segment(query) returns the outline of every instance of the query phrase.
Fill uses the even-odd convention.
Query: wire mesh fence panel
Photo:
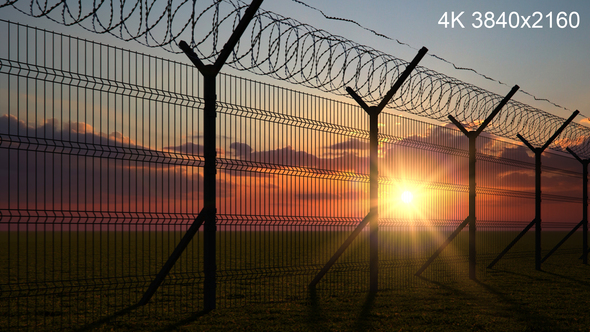
[[[543,264],[551,265],[554,260],[570,260],[574,265],[581,262],[583,240],[581,223],[583,219],[582,198],[582,177],[579,172],[581,168],[579,163],[575,160],[556,153],[546,153],[543,157],[543,168],[542,191],[543,195],[542,216],[542,248]]]
[[[174,146],[183,146],[199,124],[198,78],[191,67],[146,55],[59,34],[2,21],[2,33],[8,44],[1,56],[2,111],[0,117],[2,180],[1,200],[2,296],[3,326],[20,327],[50,326],[55,322],[67,321],[74,326],[95,320],[128,307],[136,302],[198,212],[200,201],[199,157],[196,151],[174,151]],[[189,312],[199,308],[201,292],[197,291],[201,278],[199,241],[198,237],[169,279],[159,297],[166,307]]]
[[[222,297],[228,297],[228,304],[250,301],[268,301],[307,298],[307,286],[315,274],[362,219],[367,209],[366,195],[367,179],[364,151],[368,132],[356,129],[367,121],[358,107],[283,88],[230,76],[222,76],[219,81],[218,132],[224,158],[220,160],[220,183],[219,211],[220,249],[222,253],[231,251],[230,256],[220,257],[219,272]],[[360,244],[359,249],[348,252],[331,277],[341,281],[339,270],[351,275],[362,273],[362,265],[367,263]],[[340,146],[352,143],[351,149],[359,150],[360,154],[352,154]],[[326,283],[331,289],[344,283],[334,281]]]
[[[147,306],[135,306],[203,207],[204,158],[202,77],[192,66],[69,36],[2,21],[0,30],[8,45],[0,51],[0,285],[0,326],[9,328],[90,327],[109,320],[173,321],[203,309],[204,234],[198,231]],[[255,302],[297,301],[309,298],[308,285],[369,213],[369,117],[359,106],[222,73],[217,79],[217,160],[217,227],[216,238],[217,307],[233,307]],[[379,119],[379,288],[393,290],[419,286],[424,279],[443,282],[468,277],[468,227],[463,229],[419,279],[415,273],[469,215],[468,139],[458,130],[383,112]],[[534,161],[526,147],[484,135],[477,142],[477,277],[486,278],[486,267],[534,217]],[[581,168],[575,159],[555,151],[543,154],[544,253],[548,253],[581,219]],[[369,291],[369,231],[363,229],[316,287],[318,295]],[[535,239],[529,231],[497,266],[508,269],[513,262],[533,256]],[[580,232],[575,233],[554,255],[581,255]]]
[[[347,95],[345,87],[350,86],[366,101],[380,101],[408,64],[405,60],[338,35],[268,10],[260,9],[255,14],[240,43],[234,48],[227,64],[236,69],[340,95]],[[123,41],[133,41],[150,47],[163,49],[172,53],[180,53],[178,45],[181,40],[187,41],[202,60],[214,61],[223,50],[222,44],[245,15],[250,3],[240,0],[231,0],[171,3],[161,0],[149,4],[138,1],[119,2],[114,0],[88,3],[72,0],[62,0],[51,6],[32,5],[28,0],[13,0],[0,6],[10,6],[29,16],[47,18],[64,25],[78,25],[97,34],[108,34]],[[419,65],[389,104],[390,108],[443,121],[451,114],[459,121],[472,125],[480,124],[494,105],[502,99],[500,95]],[[499,115],[502,126],[489,126],[486,131],[512,140],[519,132],[535,145],[541,145],[563,122],[560,117],[512,99],[506,106],[507,111]],[[564,130],[562,137],[579,152],[588,156],[590,149],[587,142],[590,132],[583,124],[573,123]],[[559,147],[556,141],[552,146]]]

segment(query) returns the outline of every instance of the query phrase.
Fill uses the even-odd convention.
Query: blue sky
[[[474,1],[460,0],[450,1],[418,0],[391,1],[377,0],[358,1],[346,0],[305,1],[329,15],[354,20],[364,26],[418,48],[425,46],[433,53],[450,61],[461,67],[468,67],[506,83],[508,87],[488,81],[470,72],[456,70],[450,65],[428,56],[420,63],[427,67],[487,89],[502,95],[506,94],[512,85],[517,84],[524,90],[540,98],[546,98],[569,109],[569,111],[554,107],[546,102],[539,102],[523,94],[516,94],[515,99],[562,117],[567,117],[577,108],[586,116],[590,116],[590,7],[590,2],[585,0],[558,1]],[[353,24],[324,18],[320,13],[289,0],[266,0],[261,7],[284,15],[404,59],[409,60],[416,54],[415,50],[375,35]],[[499,27],[474,29],[471,25],[477,21],[471,16],[476,10],[484,14],[489,10],[497,16],[504,12],[508,15],[513,12],[526,17],[538,11],[544,15],[540,29]],[[65,27],[43,18],[37,19],[26,16],[10,8],[1,8],[0,18],[7,19],[121,46],[127,48],[138,47],[117,40],[109,36],[98,36],[76,27]],[[562,11],[568,14],[575,11],[579,14],[580,22],[576,29],[569,28],[561,29],[556,27],[556,15]],[[445,12],[465,13],[460,17],[465,28],[445,28],[437,23]],[[174,56],[155,48],[151,53],[185,62],[182,56]],[[548,28],[549,21],[546,16],[553,12],[553,28]],[[529,24],[533,24],[537,17],[530,17]],[[228,67],[223,70],[231,72]]]
[[[313,2],[313,6],[324,11],[327,15],[353,19],[361,25],[416,47],[426,46],[430,52],[442,57],[461,67],[468,67],[510,85],[504,86],[490,82],[469,72],[458,71],[449,65],[427,56],[421,64],[427,67],[501,94],[505,95],[514,84],[540,98],[546,98],[571,110],[579,109],[583,114],[590,116],[590,2],[577,0],[567,1],[476,1],[458,0],[454,1],[414,0],[395,1],[371,0],[361,2],[349,0],[325,0]],[[415,55],[416,51],[372,34],[352,24],[325,19],[318,13],[286,0],[263,3],[271,10],[288,13],[295,18],[385,52],[409,60]],[[505,11],[507,16],[512,11],[526,17],[537,11],[545,15],[553,13],[553,29],[548,27],[548,18],[544,17],[541,29],[500,27],[472,29],[471,23],[477,23],[472,15],[476,11],[485,12],[490,11],[498,15]],[[555,16],[562,11],[567,13],[576,12],[581,16],[579,26],[575,29],[568,28],[562,29],[556,28]],[[572,113],[517,93],[516,99],[562,117],[567,117]],[[464,13],[460,18],[466,28],[446,28],[438,23],[444,12]],[[537,16],[529,19],[531,26]]]

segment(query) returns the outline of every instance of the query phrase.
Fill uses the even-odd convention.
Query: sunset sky
[[[590,54],[590,3],[583,0],[560,2],[546,0],[538,1],[476,1],[458,0],[454,1],[412,0],[395,1],[373,0],[362,2],[347,0],[306,1],[327,15],[354,20],[363,26],[412,46],[415,50],[375,35],[351,23],[325,19],[320,13],[290,0],[267,0],[262,3],[263,8],[366,45],[410,61],[421,46],[427,47],[430,53],[441,57],[461,67],[472,68],[483,74],[507,84],[507,86],[488,81],[468,71],[455,70],[452,66],[427,55],[420,64],[427,67],[503,95],[515,84],[539,98],[545,98],[570,110],[566,111],[517,92],[515,99],[565,118],[578,108],[583,115],[590,116],[588,97],[590,90],[590,67],[587,60]],[[541,12],[545,18],[538,24],[544,27],[539,29],[499,27],[474,29],[471,25],[477,23],[471,14],[476,11],[484,13],[491,10],[496,16],[505,11],[508,16],[512,11],[526,17]],[[136,46],[116,40],[112,37],[93,34],[78,28],[61,26],[44,18],[38,19],[29,17],[10,8],[3,8],[0,12],[0,18],[11,20],[128,48]],[[567,13],[578,12],[580,19],[577,29],[568,28],[562,29],[556,28],[556,21],[550,29],[547,14],[553,12],[554,18],[562,11]],[[438,23],[444,13],[463,13],[461,20],[465,28],[446,28]],[[184,62],[184,56],[171,54],[154,48],[153,54]],[[529,18],[531,25],[539,16]],[[239,72],[243,76],[252,76],[245,72]],[[233,72],[227,66],[224,71]],[[25,0],[20,6],[27,6]],[[584,119],[580,115],[576,121]]]
[[[570,308],[589,304],[587,297],[559,309],[550,293],[560,293],[566,301],[589,284],[578,258],[586,249],[587,205],[583,198],[583,165],[565,150],[566,146],[590,161],[590,0],[265,0],[237,43],[225,43],[248,15],[249,0],[0,0],[0,328],[55,330],[146,329],[276,329],[284,322],[294,329],[338,328],[395,330],[393,322],[409,329],[444,329],[448,326],[508,326],[531,330],[583,325],[590,317]],[[231,313],[219,324],[207,318]],[[429,49],[417,66],[409,65]],[[572,124],[559,128],[571,116]]]
[[[418,48],[426,46],[430,53],[444,58],[460,67],[472,68],[509,86],[504,86],[486,81],[473,73],[455,70],[452,66],[428,56],[420,64],[427,67],[503,95],[516,83],[524,90],[540,98],[546,98],[572,111],[561,110],[543,102],[539,103],[521,93],[517,93],[515,99],[566,118],[576,109],[589,116],[590,68],[587,61],[590,56],[590,2],[582,0],[564,1],[469,1],[465,0],[445,1],[422,0],[384,1],[371,0],[361,3],[351,0],[324,0],[307,3],[323,11],[329,16],[352,19],[365,27]],[[417,51],[377,36],[350,23],[327,20],[321,14],[286,0],[265,2],[262,6],[291,17],[380,50],[410,60]],[[546,17],[539,23],[543,29],[499,27],[474,29],[471,25],[477,23],[471,13],[477,11],[484,13],[490,11],[496,14],[518,12],[520,16],[528,16],[538,11],[545,16],[551,12],[555,15],[562,11],[567,13],[578,12],[580,17],[579,28],[573,29],[548,28],[549,21]],[[464,11],[461,20],[465,28],[446,28],[438,23],[445,11],[450,16],[453,11],[457,14]]]
[[[366,27],[410,45],[416,49],[426,45],[430,53],[446,59],[460,67],[467,67],[506,83],[502,85],[485,79],[471,72],[453,69],[451,65],[427,56],[421,65],[503,95],[515,84],[539,98],[546,98],[569,109],[564,110],[519,93],[513,98],[565,118],[578,108],[584,116],[590,115],[588,96],[590,84],[590,67],[587,60],[590,53],[590,5],[585,1],[574,1],[563,4],[546,1],[476,3],[472,1],[372,1],[360,3],[351,1],[322,1],[312,4],[328,15],[351,19]],[[39,207],[50,206],[67,209],[72,202],[77,208],[97,210],[126,209],[163,212],[186,209],[192,200],[200,199],[201,172],[182,166],[159,165],[155,167],[121,160],[102,160],[98,164],[84,157],[69,159],[66,167],[57,158],[51,161],[25,153],[11,157],[10,174],[22,174],[21,180],[11,179],[8,189],[15,191],[25,183],[32,187],[23,190],[19,202]],[[438,127],[421,133],[397,132],[398,141],[381,145],[382,174],[403,180],[383,186],[382,204],[390,206],[398,218],[462,220],[465,216],[466,159],[412,147],[410,141],[442,142],[456,148],[465,148],[466,138],[449,132],[448,128]],[[356,182],[346,183],[324,179],[297,178],[278,174],[260,174],[226,170],[220,174],[219,190],[221,213],[254,214],[298,214],[320,216],[357,216],[365,210],[367,185]],[[367,142],[344,136],[326,139],[303,130],[258,123],[264,136],[262,140],[230,129],[221,133],[219,157],[248,161],[330,170],[352,174],[367,173]],[[192,137],[192,141],[182,141],[164,132],[158,141],[145,140],[132,130],[126,132],[100,123],[46,119],[34,125],[8,115],[3,111],[0,115],[0,131],[7,132],[14,130],[35,137],[50,135],[73,137],[84,142],[100,142],[166,153],[199,154],[202,150],[200,129],[179,131],[183,140]],[[262,7],[407,60],[414,57],[416,50],[375,35],[351,23],[327,20],[316,11],[291,1],[265,1]],[[532,170],[499,166],[479,175],[478,185],[486,188],[507,189],[532,193],[534,185]],[[1,18],[130,49],[146,51],[144,47],[88,32],[78,27],[65,27],[43,18],[33,19],[7,7],[0,10]],[[482,12],[516,12],[527,17],[538,10],[544,18],[539,29],[486,28],[474,29],[472,13],[478,10]],[[513,216],[503,216],[494,206],[511,202],[494,199],[494,191],[481,195],[480,202],[490,208],[482,213],[482,219],[510,219],[529,220],[533,217],[530,197],[516,208]],[[547,193],[558,195],[579,195],[578,178],[550,174],[544,184]],[[499,148],[481,143],[480,152],[528,163],[533,159],[524,147],[513,146]],[[581,20],[577,28],[549,28],[546,14],[577,11]],[[445,12],[465,12],[461,17],[465,28],[445,28],[437,23]],[[578,165],[562,157],[548,156],[544,163],[579,173]],[[150,54],[186,63],[185,56],[171,54],[159,49],[147,49]],[[224,71],[242,76],[274,83],[272,79],[234,70],[226,66]],[[400,205],[402,193],[412,191],[414,207]],[[433,189],[443,182],[461,187],[442,194]],[[550,208],[545,210],[549,219],[556,221],[564,215]],[[382,132],[394,131],[395,123],[383,121]],[[580,211],[568,208],[568,218],[578,221]],[[9,191],[3,190],[1,204],[7,204]],[[236,128],[254,128],[246,119]],[[154,190],[159,193],[157,197],[143,195]],[[15,160],[29,164],[21,170]],[[4,160],[13,152],[2,149]],[[302,91],[321,94],[316,91],[299,87]],[[421,161],[420,167],[408,162]],[[386,200],[394,196],[395,204]],[[182,197],[173,196],[174,189]],[[239,120],[227,120],[235,125]],[[124,109],[130,113],[140,110]]]

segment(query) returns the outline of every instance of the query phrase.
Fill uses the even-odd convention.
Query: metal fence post
[[[476,143],[477,135],[470,131],[469,140],[469,279],[476,280],[476,180],[475,182],[476,174]]]
[[[535,270],[541,270],[541,207],[542,198],[541,197],[542,192],[541,189],[541,155],[542,151],[539,149],[534,149],[535,155],[535,221]],[[523,136],[519,136],[520,139]]]
[[[378,289],[378,235],[379,225],[378,227],[379,211],[378,207],[379,199],[379,193],[378,189],[379,183],[378,150],[379,146],[378,137],[379,131],[378,126],[379,110],[375,107],[371,107],[370,118],[370,176],[370,219],[369,223],[370,233],[369,237],[370,241],[370,292],[376,292]]]
[[[583,214],[582,221],[557,245],[553,249],[544,259],[546,259],[564,242],[582,225],[583,236],[582,234],[582,256],[579,258],[583,260],[583,264],[588,264],[588,164],[590,163],[590,159],[582,159],[572,150],[569,147],[565,149],[578,160],[582,164],[583,170],[583,199],[582,197],[583,203]]]
[[[207,73],[203,70],[204,82],[204,98],[205,102],[204,109],[203,135],[204,149],[204,177],[203,181],[204,209],[206,212],[206,221],[204,225],[204,246],[203,250],[204,256],[204,306],[205,310],[211,310],[215,308],[216,304],[216,233],[217,229],[216,216],[216,111],[216,74]]]
[[[469,276],[471,280],[476,280],[476,211],[475,207],[476,199],[476,184],[475,180],[476,168],[476,139],[503,107],[512,97],[518,91],[519,86],[515,85],[511,90],[496,107],[492,112],[475,131],[469,131],[458,121],[451,115],[448,116],[449,120],[459,128],[469,139],[469,215],[457,228],[451,235],[415,274],[417,276],[421,275],[426,268],[433,262],[461,231],[467,225],[469,225]]]
[[[204,149],[204,176],[203,191],[204,197],[203,218],[197,217],[189,230],[196,233],[198,229],[195,225],[204,221],[204,310],[209,311],[215,309],[216,305],[216,180],[216,150],[216,78],[249,23],[260,6],[263,0],[254,0],[246,10],[242,18],[219,54],[214,64],[205,65],[186,42],[182,41],[178,45],[204,77],[204,119],[203,123]],[[192,238],[193,233],[186,241],[181,241],[148,289],[139,304],[146,305],[182,253]]]
[[[528,225],[525,228],[489,265],[488,268],[492,268],[524,235],[534,224],[535,226],[535,266],[536,270],[541,270],[541,264],[545,260],[541,258],[541,199],[541,155],[545,150],[569,124],[578,114],[580,112],[576,110],[561,126],[553,135],[542,147],[538,148],[533,147],[526,139],[519,134],[517,136],[535,155],[535,219]]]
[[[378,203],[379,199],[378,186],[379,173],[378,170],[378,148],[379,144],[378,139],[379,134],[378,127],[378,117],[381,112],[389,102],[393,96],[427,52],[428,48],[422,47],[412,61],[377,106],[368,106],[358,94],[348,86],[346,90],[352,97],[370,117],[370,173],[369,177],[370,181],[370,212],[360,224],[317,275],[308,287],[312,288],[316,285],[359,233],[362,228],[369,224],[370,232],[369,238],[370,240],[370,261],[369,265],[370,273],[370,292],[375,293],[378,289]]]
[[[586,159],[583,163],[583,264],[588,264],[588,166],[590,159]]]

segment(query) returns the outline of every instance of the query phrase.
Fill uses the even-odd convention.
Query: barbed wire
[[[349,86],[368,102],[379,102],[407,66],[408,62],[359,43],[269,11],[260,8],[227,62],[231,67],[340,95],[347,95],[344,88]],[[126,41],[134,40],[148,47],[160,47],[171,52],[180,53],[177,43],[185,39],[204,61],[215,59],[221,50],[220,45],[233,30],[249,5],[240,0],[184,1],[177,2],[154,0],[150,3],[107,0],[91,3],[78,0],[60,0],[51,5],[45,0],[7,0],[0,8],[10,6],[32,17],[46,17],[65,26],[78,25],[92,32],[111,35]],[[468,126],[477,127],[501,100],[503,96],[418,65],[388,105],[389,108],[445,122],[449,114]],[[514,139],[519,132],[533,145],[542,146],[563,123],[565,119],[512,99],[485,131],[498,136]],[[582,156],[590,156],[590,128],[572,122],[550,147],[559,150],[569,147]]]
[[[319,13],[327,19],[351,23],[379,37],[392,41],[409,48],[418,51],[419,49],[407,43],[400,41],[399,39],[390,37],[373,29],[368,28],[364,26],[356,21],[351,19],[327,15],[324,11],[306,3],[300,0],[291,0],[291,1],[302,5]],[[444,58],[433,53],[429,52],[427,55],[452,66],[454,69],[464,71],[469,71],[487,80],[509,87],[509,85],[497,79],[479,72],[473,68],[459,66],[452,62]],[[571,111],[571,110],[548,99],[544,98],[539,98],[521,88],[517,91],[533,98],[537,101],[543,101],[563,110]]]

